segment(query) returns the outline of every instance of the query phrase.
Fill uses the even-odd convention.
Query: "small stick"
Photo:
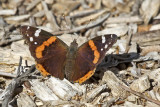
[[[20,36],[17,36],[17,37],[5,40],[6,39],[1,40],[0,42],[0,46],[6,45],[10,43],[16,41],[24,39]]]
[[[16,75],[12,73],[0,72],[0,76],[2,76],[14,78],[16,77]]]
[[[24,83],[23,82],[27,80],[29,75],[30,75],[31,72],[35,71],[35,65],[32,65],[30,69],[26,72],[22,73],[22,74],[17,76],[17,77],[12,80],[12,82],[11,82],[3,93],[4,93],[6,94],[2,97],[4,98],[2,103],[2,107],[9,107],[9,105],[13,98],[23,90],[24,89],[20,86]],[[21,64],[22,57],[21,59],[20,57],[19,67],[20,68]],[[21,70],[19,68],[18,70]],[[18,71],[19,72],[21,71]]]
[[[22,63],[22,57],[20,55],[19,65],[17,71],[17,77],[20,76],[21,73],[20,70]]]
[[[39,3],[40,3],[41,0],[34,0],[30,3],[31,4],[27,6],[26,10],[29,11],[33,8]]]
[[[99,10],[101,9],[97,10],[88,10],[77,13],[73,15],[67,16],[68,19],[68,17],[71,18],[75,18],[82,17],[92,14],[96,13],[102,10]]]
[[[45,13],[46,16],[48,21],[52,24],[52,28],[53,27],[55,31],[60,29],[58,25],[55,17],[52,12],[53,11],[49,11],[48,8],[47,4],[43,1],[41,1],[42,5],[44,9]]]
[[[0,72],[0,76],[2,76],[14,78],[16,77],[16,75],[12,73]]]
[[[120,83],[120,87],[126,90],[127,91],[131,92],[131,93],[136,95],[149,101],[154,103],[158,105],[160,105],[160,101],[156,100],[150,98],[145,96],[142,94],[130,89],[130,88],[127,87],[121,84]]]

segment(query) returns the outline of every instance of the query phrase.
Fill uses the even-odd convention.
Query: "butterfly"
[[[84,82],[90,78],[94,73],[98,64],[102,63],[101,62],[104,58],[106,53],[113,45],[117,40],[117,36],[114,34],[110,34],[99,36],[96,37],[86,42],[79,47],[78,46],[76,39],[74,39],[70,46],[69,46],[56,36],[50,33],[39,28],[37,28],[30,26],[21,26],[20,30],[23,36],[27,41],[29,45],[29,49],[31,53],[36,62],[36,68],[40,71],[43,76],[46,76],[51,75],[60,79],[66,78],[70,81],[74,82],[78,82],[80,84]]]

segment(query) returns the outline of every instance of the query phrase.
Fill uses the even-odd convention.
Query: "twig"
[[[98,10],[93,9],[95,10],[87,10],[77,13],[73,15],[68,16],[66,17],[73,18],[83,17],[91,14],[96,13],[102,10],[98,9]]]
[[[15,26],[13,25],[9,25],[11,26],[7,26],[7,28],[5,28],[3,27],[4,32],[3,30],[4,34],[5,35],[3,35],[1,40],[0,41],[0,46],[3,46],[15,41],[22,40],[22,35],[19,34],[19,32],[15,32],[11,33],[11,30],[12,32],[15,28]]]
[[[30,25],[35,27],[36,25],[36,23],[34,17],[31,16],[29,19],[29,21]]]
[[[48,20],[52,25],[52,26],[54,29],[54,31],[56,31],[60,29],[54,16],[52,12],[53,11],[49,11],[47,5],[44,1],[41,1],[43,7],[45,12],[45,14]]]
[[[142,18],[141,18],[137,15],[138,16],[124,17],[111,17],[106,21],[104,22],[105,26],[107,24],[122,23],[142,23],[143,22]]]
[[[5,40],[4,39],[0,41],[0,46],[6,45],[10,43],[16,41],[24,39],[20,36],[15,37],[17,38],[13,38]]]
[[[19,65],[17,71],[17,77],[20,76],[20,72],[21,74],[20,70],[22,63],[22,57],[20,55]]]
[[[131,42],[136,42],[141,46],[150,45],[154,45],[154,41],[155,43],[157,41],[159,45],[160,35],[159,37],[160,33],[160,30],[153,30],[155,31],[150,31],[144,32],[136,33],[133,35],[131,40],[133,41]]]
[[[127,87],[121,84],[120,83],[120,87],[121,87],[127,91],[131,92],[131,93],[136,95],[149,101],[154,103],[158,105],[160,105],[160,101],[156,100],[150,98],[145,96],[142,94],[130,89]]]
[[[11,104],[10,103],[14,97],[18,94],[23,90],[21,86],[23,83],[23,82],[27,80],[29,78],[27,78],[30,74],[32,72],[35,70],[35,65],[32,65],[30,69],[26,72],[22,73],[22,74],[17,76],[17,77],[12,80],[12,81],[8,86],[4,93],[5,93],[4,97],[2,98],[4,98],[2,103],[2,107],[7,107]],[[21,65],[21,62],[22,58],[21,57],[20,62],[19,69]],[[18,72],[20,72],[19,70]]]
[[[37,5],[41,0],[34,0],[30,3],[31,4],[27,6],[26,10],[29,11]]]
[[[40,11],[34,14],[33,17],[40,18],[44,16],[45,14],[44,10]]]
[[[12,73],[0,72],[0,76],[11,77],[12,78],[16,77],[16,75]]]
[[[15,15],[17,10],[16,8],[14,9],[8,9],[0,10],[0,16],[5,15],[9,16],[10,15]]]
[[[73,7],[68,13],[70,13],[75,10],[79,8],[81,5],[81,3],[79,3]]]
[[[82,0],[80,1],[83,8],[88,9],[90,7],[86,4],[88,3],[84,0]]]
[[[28,14],[23,15],[11,16],[4,19],[8,22],[9,20],[11,22],[12,20],[12,23],[16,23],[20,21],[22,21],[27,19],[32,15]]]
[[[85,25],[83,25],[79,27],[74,28],[70,30],[64,31],[60,31],[52,33],[54,35],[60,35],[66,33],[73,33],[78,32],[85,29],[89,29],[99,25],[103,23],[105,20],[109,18],[110,14],[111,13],[107,13],[107,14],[103,16],[105,17],[100,18],[95,21]]]

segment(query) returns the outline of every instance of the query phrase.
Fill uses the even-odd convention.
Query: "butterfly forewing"
[[[35,59],[37,63],[37,67],[41,72],[44,75],[52,74],[51,75],[59,78],[62,79],[64,78],[64,73],[62,72],[63,67],[66,57],[67,52],[68,50],[68,46],[62,41],[55,36],[52,35],[52,34],[41,29],[29,26],[22,26],[20,29],[22,34],[27,41],[29,45],[29,47],[31,54]]]
[[[34,51],[36,50],[37,46],[39,46],[45,41],[52,36],[54,36],[52,34],[40,29],[34,27],[28,26],[21,26],[20,30],[23,36],[29,45],[30,47],[30,51],[33,57],[35,58],[36,57]]]
[[[108,34],[110,35],[105,35],[91,39],[94,41],[95,46],[96,46],[98,51],[100,55],[100,56],[97,63],[96,64],[97,66],[100,62],[101,64],[101,62],[105,56],[106,52],[112,47],[115,42],[116,44],[117,38],[118,37],[114,34]]]

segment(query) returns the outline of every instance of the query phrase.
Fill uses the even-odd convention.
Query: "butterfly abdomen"
[[[78,47],[78,45],[75,39],[71,44],[68,50],[66,57],[65,65],[64,66],[65,78],[66,78],[71,81],[72,79],[72,77],[74,73],[74,68],[75,64],[76,54]]]

